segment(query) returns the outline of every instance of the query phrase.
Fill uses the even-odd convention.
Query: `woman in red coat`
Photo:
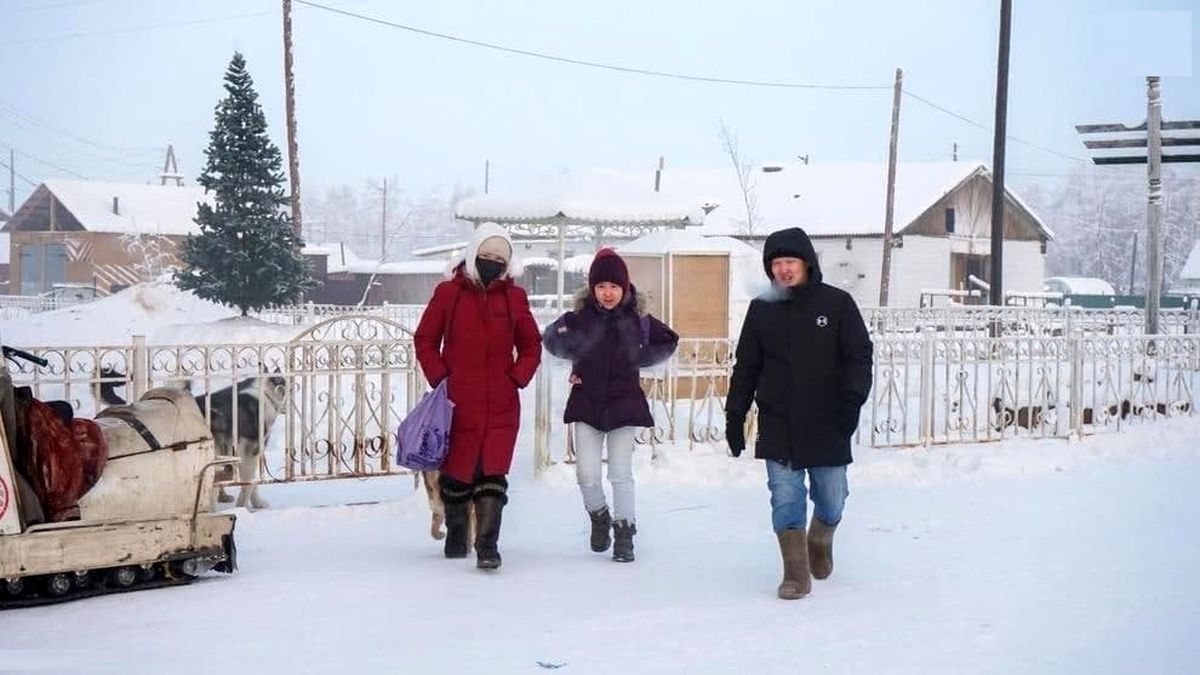
[[[448,452],[438,484],[445,507],[447,532],[444,551],[447,558],[463,558],[467,553],[469,506],[474,500],[477,526],[475,545],[478,568],[495,569],[502,563],[497,546],[503,506],[507,503],[507,474],[510,469],[520,421],[519,389],[531,382],[541,358],[541,336],[530,310],[527,295],[511,278],[512,243],[506,231],[492,223],[478,226],[461,262],[454,267],[450,278],[437,286],[414,335],[415,353],[428,382],[434,387],[448,377],[448,396],[455,405]]]

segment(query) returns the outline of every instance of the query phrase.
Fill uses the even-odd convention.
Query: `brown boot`
[[[787,600],[799,599],[807,595],[811,590],[811,580],[809,572],[808,550],[806,544],[806,533],[804,529],[798,530],[786,530],[777,534],[784,566],[784,578],[778,589],[778,597]]]
[[[828,578],[831,574],[833,569],[832,546],[836,525],[831,526],[826,524],[814,516],[811,520],[807,543],[809,562],[812,575],[815,579],[822,580]]]

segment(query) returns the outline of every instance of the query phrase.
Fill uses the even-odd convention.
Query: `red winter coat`
[[[435,386],[448,376],[448,396],[455,405],[448,453],[441,470],[453,479],[470,484],[480,475],[506,475],[510,469],[520,422],[520,404],[518,391],[531,381],[540,363],[541,355],[540,332],[531,313],[526,292],[507,278],[495,281],[486,290],[463,275],[460,267],[453,278],[437,286],[414,335],[416,356],[430,385]]]

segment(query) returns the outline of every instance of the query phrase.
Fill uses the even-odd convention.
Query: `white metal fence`
[[[1018,437],[1057,438],[1097,433],[1195,412],[1200,378],[1200,328],[1194,309],[1162,322],[1172,332],[1152,338],[1135,333],[1142,313],[1074,310],[1066,314],[941,309],[930,315],[898,310],[865,311],[875,330],[874,386],[862,414],[857,442],[875,447],[987,441]],[[266,449],[260,462],[264,482],[403,474],[393,463],[395,427],[427,388],[414,358],[411,332],[418,310],[402,306],[393,317],[338,315],[313,324],[292,342],[268,344],[155,346],[136,338],[132,344],[95,347],[24,348],[50,361],[48,368],[8,365],[16,385],[30,385],[38,398],[68,400],[81,415],[92,416],[108,401],[134,400],[150,386],[188,386],[207,402],[215,391],[270,385],[282,396],[279,419],[249,432]],[[736,347],[734,340],[684,339],[671,362],[642,373],[656,425],[636,438],[645,445],[724,443],[724,405]],[[559,421],[567,390],[568,365],[547,357],[533,387],[533,446],[537,467],[572,457],[568,429]],[[1019,329],[993,336],[985,326],[998,318]],[[900,329],[902,322],[928,320],[921,330]],[[248,424],[234,416],[232,434]]]
[[[394,464],[394,429],[427,388],[415,360],[410,335],[402,325],[375,317],[339,317],[315,325],[288,343],[153,346],[136,337],[132,345],[92,347],[59,347],[26,349],[50,362],[44,369],[30,364],[8,364],[16,386],[30,386],[35,398],[67,400],[81,416],[92,416],[105,405],[135,400],[150,387],[163,386],[189,387],[210,412],[210,424],[221,427],[228,438],[248,437],[264,449],[260,457],[261,482],[282,482],[409,473]],[[213,403],[223,389],[248,408]],[[226,417],[220,423],[211,419],[223,411]],[[269,390],[274,398],[259,393]]]
[[[87,301],[71,296],[35,295],[0,295],[0,320],[10,320],[28,317],[39,313],[61,309],[79,304]]]
[[[874,337],[873,387],[862,413],[856,441],[874,447],[984,442],[1015,438],[1064,438],[1104,432],[1178,416],[1193,415],[1200,396],[1200,333],[1174,334],[1155,337],[1097,334],[989,337],[926,329],[918,334]],[[736,347],[732,340],[683,340],[676,358],[661,368],[643,373],[643,383],[650,399],[656,426],[637,438],[640,444],[677,443],[719,443],[724,441],[724,405]],[[569,370],[563,362],[545,362],[536,380],[538,412],[535,461],[539,470],[558,460],[573,461],[570,431],[552,420],[559,418]]]

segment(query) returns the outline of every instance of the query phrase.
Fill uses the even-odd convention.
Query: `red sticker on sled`
[[[3,477],[0,477],[0,518],[2,518],[6,513],[9,506],[10,499],[9,498],[9,488]]]

